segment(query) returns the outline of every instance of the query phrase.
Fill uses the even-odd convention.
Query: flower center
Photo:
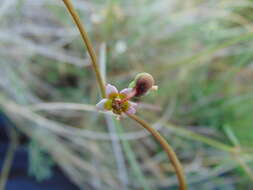
[[[113,98],[112,104],[112,108],[113,112],[117,114],[121,114],[121,113],[126,111],[129,107],[129,103],[127,101],[123,101],[119,98],[115,98],[114,100]]]
[[[112,108],[115,110],[120,110],[121,108],[121,100],[117,98],[115,98],[112,102]]]

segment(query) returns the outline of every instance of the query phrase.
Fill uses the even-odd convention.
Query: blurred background
[[[101,70],[108,83],[116,85],[120,90],[126,87],[138,72],[150,72],[154,77],[160,90],[141,99],[137,114],[161,132],[175,150],[185,169],[189,189],[218,190],[253,190],[253,134],[252,130],[253,116],[253,88],[252,84],[253,74],[252,55],[253,41],[253,2],[249,0],[234,1],[228,0],[161,0],[157,1],[147,0],[72,0],[88,32],[98,56]],[[176,190],[178,183],[172,166],[161,148],[152,137],[137,124],[126,118],[119,122],[109,115],[96,112],[94,105],[100,100],[99,93],[89,57],[78,32],[61,0],[0,0],[0,98],[1,124],[0,135],[1,149],[0,154],[1,174],[0,183],[2,188],[10,190],[23,189],[44,189],[121,190]],[[26,179],[31,182],[21,182]]]

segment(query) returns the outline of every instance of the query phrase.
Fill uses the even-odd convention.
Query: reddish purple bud
[[[141,73],[137,75],[134,81],[130,84],[134,90],[135,92],[135,96],[138,97],[145,95],[148,91],[154,88],[154,78],[148,73]]]

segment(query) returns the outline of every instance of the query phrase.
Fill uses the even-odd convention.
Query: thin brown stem
[[[138,117],[139,116],[127,114],[129,117],[138,123],[152,134],[154,138],[158,141],[164,150],[167,154],[174,168],[178,179],[179,185],[180,190],[187,190],[186,180],[185,180],[183,168],[180,163],[180,162],[177,157],[176,154],[172,148],[168,143],[160,134],[160,133],[153,128],[146,122]]]
[[[106,96],[105,91],[105,85],[103,80],[101,76],[97,61],[97,58],[95,52],[89,39],[86,31],[83,25],[82,25],[80,17],[79,17],[74,8],[71,2],[71,0],[63,0],[63,1],[74,21],[79,30],[80,33],[85,45],[86,45],[87,49],[92,61],[92,65],[95,72],[99,87],[101,91],[102,97],[104,97]]]

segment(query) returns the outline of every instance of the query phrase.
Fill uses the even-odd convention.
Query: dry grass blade
[[[6,183],[8,179],[8,177],[11,167],[15,152],[18,146],[18,136],[16,130],[12,128],[9,129],[10,133],[10,144],[4,161],[3,164],[0,177],[0,190],[4,190],[6,185]]]

